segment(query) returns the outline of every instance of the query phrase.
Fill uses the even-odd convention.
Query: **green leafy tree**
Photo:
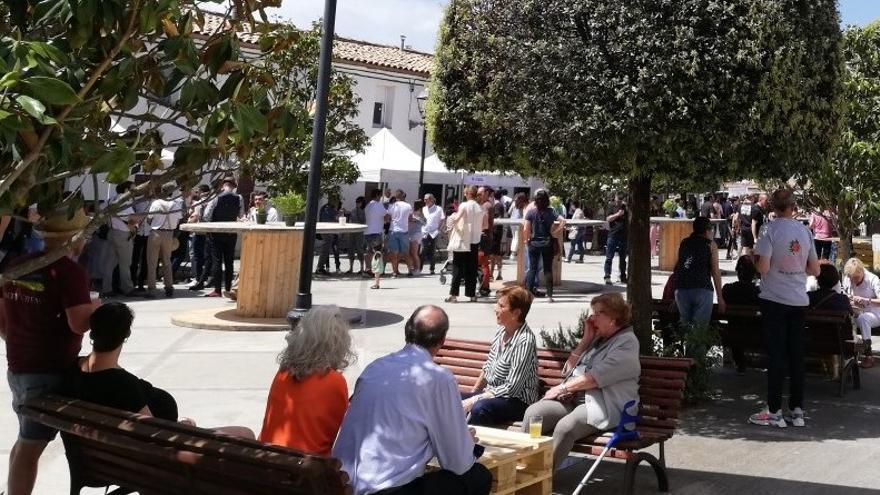
[[[219,23],[207,24],[202,5],[210,2],[175,0],[7,0],[0,11],[0,136],[0,209],[6,214],[36,202],[42,210],[65,205],[71,212],[84,204],[79,190],[91,175],[91,183],[97,185],[97,174],[105,174],[108,182],[126,181],[135,165],[151,177],[108,209],[99,212],[75,240],[86,237],[116,212],[165,183],[175,181],[184,187],[195,184],[201,177],[216,177],[229,171],[234,159],[247,159],[257,142],[264,143],[291,114],[287,107],[276,105],[269,96],[275,83],[258,62],[242,53],[237,33],[242,30],[267,30],[271,26],[254,24],[254,14],[278,2],[253,0],[231,2]],[[3,274],[11,278],[58,258],[60,251]],[[162,149],[173,149],[173,163],[165,168],[162,163]],[[72,182],[72,189],[65,191],[66,178],[86,177]],[[267,45],[267,54],[283,48],[276,45]],[[114,129],[114,122],[126,129]]]
[[[650,349],[650,309],[649,204],[652,181],[656,175],[683,177],[787,176],[828,159],[837,139],[839,115],[840,33],[835,0],[701,0],[608,2],[600,0],[525,0],[518,2],[458,0],[449,6],[441,30],[429,105],[429,127],[434,144],[443,161],[487,169],[562,170],[569,175],[613,175],[629,181],[632,217],[629,236],[631,259],[628,295],[634,309],[634,321],[644,349]]]
[[[317,64],[320,51],[320,25],[316,25],[309,31],[300,31],[290,26],[281,26],[261,39],[262,46],[281,48],[269,52],[263,61],[263,68],[274,83],[269,92],[269,98],[278,106],[283,106],[288,112],[272,135],[267,136],[265,145],[258,145],[245,162],[246,170],[251,171],[257,180],[271,183],[270,189],[274,192],[293,191],[305,192],[308,182],[308,165],[311,148],[311,111],[317,87]],[[360,101],[354,92],[355,81],[345,74],[334,72],[331,78],[321,186],[325,195],[339,194],[339,185],[354,183],[359,176],[359,170],[351,158],[356,153],[362,153],[368,142],[365,132],[354,123]]]
[[[818,164],[796,177],[807,207],[819,211],[828,208],[837,218],[838,233],[841,240],[837,259],[847,260],[852,254],[852,237],[860,222],[871,216],[876,216],[880,209],[880,119],[880,23],[875,22],[865,27],[848,27],[843,34],[844,57],[846,69],[843,76],[845,121],[840,143],[831,161]]]

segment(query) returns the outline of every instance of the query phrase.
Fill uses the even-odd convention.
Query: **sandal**
[[[372,289],[380,289],[380,286],[377,284],[375,284],[370,287]]]
[[[444,299],[444,302],[451,303],[457,303],[457,297],[455,296],[449,296]]]

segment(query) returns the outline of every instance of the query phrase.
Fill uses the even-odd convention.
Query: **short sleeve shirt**
[[[397,201],[388,207],[388,212],[391,217],[391,224],[390,228],[391,232],[409,232],[409,220],[413,211],[412,206],[404,201]]]
[[[809,299],[806,292],[806,266],[809,260],[816,260],[815,246],[810,231],[798,221],[790,218],[779,218],[768,224],[755,246],[755,255],[770,257],[770,270],[762,278],[760,298],[766,300],[790,306],[805,307],[809,305]]]
[[[85,269],[66,256],[45,267],[15,280],[6,282],[1,289],[6,318],[6,343],[8,369],[14,373],[55,373],[67,371],[75,367],[81,346],[82,336],[74,333],[68,325],[66,309],[91,302],[89,288],[89,277]],[[14,266],[39,256],[44,253],[33,253],[14,260],[10,266]]]
[[[540,211],[538,208],[532,208],[526,215],[525,220],[530,222],[532,239],[549,239],[551,235],[552,226],[559,216],[551,207]]]
[[[624,213],[623,216],[613,221],[609,222],[609,235],[613,235],[622,238],[627,236],[628,226],[628,213]],[[617,213],[622,210],[626,211],[626,206],[622,205],[619,206],[612,202],[608,207],[609,216]]]
[[[148,395],[139,378],[124,369],[114,368],[88,373],[84,372],[80,374],[80,380],[78,397],[86,401],[131,412],[138,412],[148,405]]]
[[[379,201],[372,201],[365,207],[365,212],[367,228],[365,232],[367,235],[376,234],[381,234],[384,229],[384,217],[386,213],[386,209],[383,203]]]

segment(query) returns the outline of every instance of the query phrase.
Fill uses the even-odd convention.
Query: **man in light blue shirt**
[[[432,358],[443,344],[449,325],[448,316],[440,307],[428,305],[417,308],[407,322],[405,328],[406,345],[399,351],[376,360],[367,367],[357,381],[355,390],[332,451],[332,456],[341,460],[343,469],[351,478],[355,495],[386,493],[398,495],[434,494],[487,495],[491,486],[491,475],[485,467],[475,463],[473,435],[469,432],[461,405],[461,397],[454,377],[449,371],[433,362]],[[442,470],[425,474],[426,465],[435,456],[438,460]]]

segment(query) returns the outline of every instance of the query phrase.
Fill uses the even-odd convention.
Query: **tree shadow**
[[[404,320],[404,316],[399,314],[386,311],[372,310],[360,308],[356,308],[342,307],[341,309],[346,316],[350,318],[352,330],[382,327],[399,323]],[[357,321],[352,320],[358,316],[361,318]]]

